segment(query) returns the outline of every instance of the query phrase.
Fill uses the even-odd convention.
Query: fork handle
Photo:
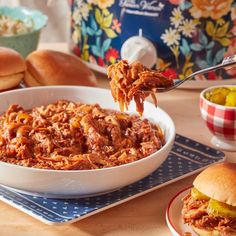
[[[185,81],[190,79],[191,78],[197,76],[195,75],[203,74],[208,72],[213,71],[226,67],[230,67],[236,64],[236,55],[235,55],[228,57],[224,58],[221,64],[218,64],[214,66],[210,67],[197,71],[193,73],[187,77],[186,77]]]

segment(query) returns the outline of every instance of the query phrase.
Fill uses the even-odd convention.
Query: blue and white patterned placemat
[[[122,203],[176,181],[199,171],[211,164],[216,162],[220,162],[224,161],[225,157],[224,153],[180,135],[176,135],[174,146],[167,159],[160,168],[159,168],[147,177],[133,184],[113,192],[98,196],[85,198],[64,200],[65,199],[50,199],[22,194],[0,186],[0,199],[5,202],[48,224],[62,224],[71,223]]]

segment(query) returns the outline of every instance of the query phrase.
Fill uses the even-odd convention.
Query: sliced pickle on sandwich
[[[191,196],[196,200],[209,200],[210,198],[204,194],[202,193],[194,187],[191,189]]]
[[[236,218],[236,207],[234,206],[229,205],[218,201],[213,199],[210,199],[207,210],[208,214],[210,214],[217,217],[223,217]]]

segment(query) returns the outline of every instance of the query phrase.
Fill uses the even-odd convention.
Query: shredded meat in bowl
[[[112,110],[106,109],[102,109],[98,104],[91,105],[62,100],[60,100],[55,103],[46,106],[36,107],[31,110],[25,110],[18,105],[11,105],[5,113],[0,116],[0,161],[6,162],[28,167],[59,170],[72,170],[95,169],[117,166],[135,161],[144,158],[160,149],[164,144],[164,138],[160,128],[146,119],[141,119],[136,115],[130,115]]]

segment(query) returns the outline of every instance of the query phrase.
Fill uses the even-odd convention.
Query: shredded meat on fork
[[[17,105],[11,105],[7,111],[0,118],[0,161],[6,162],[29,167],[48,169],[64,170],[75,169],[94,169],[110,167],[124,164],[141,159],[153,153],[161,148],[164,144],[164,137],[159,127],[145,119],[141,120],[139,116],[131,115],[106,109],[102,109],[98,104],[91,105],[72,102],[63,100],[57,102],[46,106],[36,107],[31,110],[25,110],[21,107]]]
[[[155,89],[158,87],[168,87],[173,84],[173,80],[164,76],[158,71],[149,69],[144,66],[139,62],[135,62],[129,65],[127,60],[122,60],[116,64],[110,65],[107,70],[108,78],[112,78],[110,84],[113,97],[116,102],[118,101],[120,105],[120,110],[124,112],[124,108],[127,109],[132,99],[134,99],[136,106],[136,110],[142,115],[144,108],[144,102],[145,98],[151,95],[155,105],[157,105],[157,102],[155,94]]]

